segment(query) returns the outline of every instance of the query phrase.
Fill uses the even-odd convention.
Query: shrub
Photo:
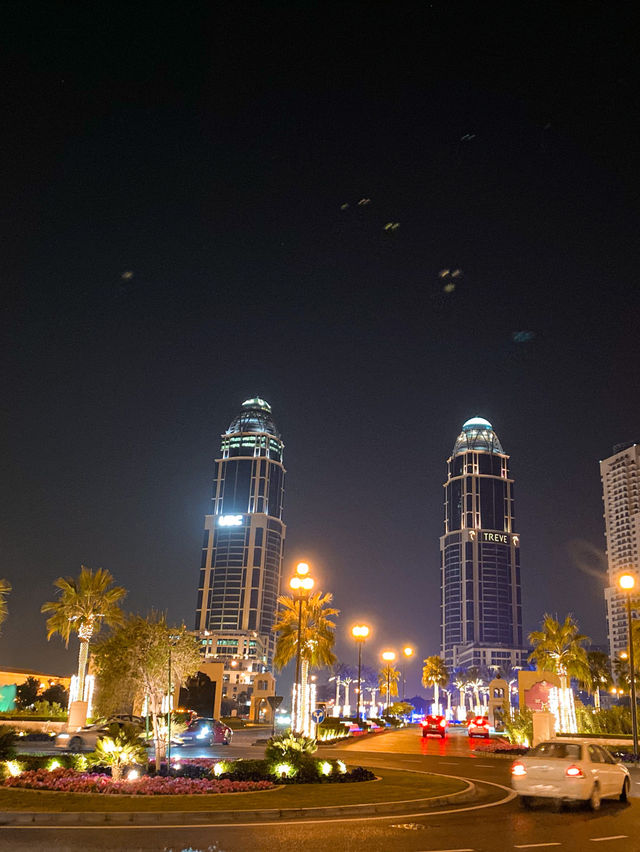
[[[139,731],[132,726],[125,725],[122,729],[118,730],[118,725],[110,726],[110,736],[98,739],[95,751],[87,757],[91,766],[98,765],[110,767],[114,782],[121,779],[123,767],[147,762],[147,753],[139,738]]]
[[[316,731],[318,740],[322,742],[333,740],[341,739],[349,736],[349,729],[339,720],[335,718],[330,718],[319,724]]]
[[[529,746],[533,740],[533,712],[527,708],[522,708],[518,711],[512,710],[504,714],[503,720],[505,732],[511,742],[518,745]]]
[[[275,762],[287,762],[297,765],[303,756],[313,754],[317,749],[317,744],[315,739],[288,733],[273,737],[268,740],[265,750],[265,758],[270,761]]]
[[[15,731],[10,728],[2,728],[0,731],[0,759],[9,759],[15,757],[15,749],[14,747],[16,738]]]

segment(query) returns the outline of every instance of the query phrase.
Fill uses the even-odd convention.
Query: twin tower
[[[213,513],[206,516],[195,625],[208,657],[250,661],[255,672],[271,670],[274,650],[273,628],[282,573],[285,526],[282,519],[284,492],[283,442],[273,420],[269,403],[259,397],[247,400],[222,437],[220,457],[216,460],[213,493]],[[504,670],[524,663],[526,652],[522,645],[519,539],[514,526],[513,480],[509,476],[508,458],[490,424],[478,416],[465,423],[449,459],[445,496],[444,534],[441,539],[441,654],[450,667],[478,665],[499,666]]]

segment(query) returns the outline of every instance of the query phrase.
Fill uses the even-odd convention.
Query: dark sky
[[[0,7],[2,120],[0,124],[3,456],[0,573],[14,584],[0,646],[2,664],[70,672],[76,653],[46,639],[39,605],[53,595],[52,580],[86,565],[107,567],[128,590],[129,609],[167,608],[170,618],[192,624],[202,532],[220,434],[245,398],[258,394],[269,400],[286,442],[286,573],[304,555],[341,610],[338,647],[342,658],[354,656],[346,634],[355,620],[369,619],[375,629],[367,654],[410,640],[422,656],[438,652],[439,553],[445,461],[464,420],[477,414],[490,419],[512,461],[522,546],[525,630],[534,629],[544,611],[572,612],[597,643],[605,640],[602,571],[604,541],[598,463],[616,442],[640,439],[636,90],[639,68],[630,6],[590,3],[357,5],[213,3],[106,5],[6,2]],[[438,272],[461,268],[455,291],[445,294]],[[511,340],[517,330],[535,333],[526,343]]]

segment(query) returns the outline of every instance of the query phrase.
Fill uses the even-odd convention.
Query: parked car
[[[487,716],[477,716],[468,721],[468,735],[470,739],[475,736],[489,738],[490,732],[489,720]]]
[[[218,720],[208,717],[196,717],[189,725],[185,731],[175,737],[175,743],[183,745],[193,745],[197,744],[210,745],[217,744],[230,745],[234,733],[230,727]]]
[[[55,738],[55,748],[69,750],[73,752],[94,751],[99,738],[112,735],[115,727],[122,728],[126,726],[142,730],[142,725],[136,720],[140,717],[123,716],[100,720],[92,725],[86,726],[76,731],[62,731]]]
[[[440,715],[426,715],[422,721],[422,737],[426,737],[430,734],[436,735],[444,738],[447,732],[448,722],[444,716]]]
[[[558,738],[552,741],[541,743],[513,763],[511,769],[512,787],[520,796],[523,807],[530,807],[535,798],[549,798],[561,803],[565,801],[578,800],[588,802],[592,810],[599,810],[602,798],[615,798],[626,802],[630,789],[630,778],[627,768],[615,760],[606,748],[583,740]]]

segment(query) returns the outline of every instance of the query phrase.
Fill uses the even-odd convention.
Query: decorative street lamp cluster
[[[358,675],[357,698],[357,718],[359,724],[361,720],[361,680],[362,658],[362,647],[370,631],[368,626],[364,625],[357,625],[352,628],[352,634],[358,646]]]
[[[637,718],[636,695],[634,653],[632,627],[631,594],[635,586],[635,577],[629,573],[625,573],[619,577],[618,583],[621,589],[626,593],[627,615],[627,620],[629,652],[630,693],[634,759],[637,760],[638,752],[638,739]]]

